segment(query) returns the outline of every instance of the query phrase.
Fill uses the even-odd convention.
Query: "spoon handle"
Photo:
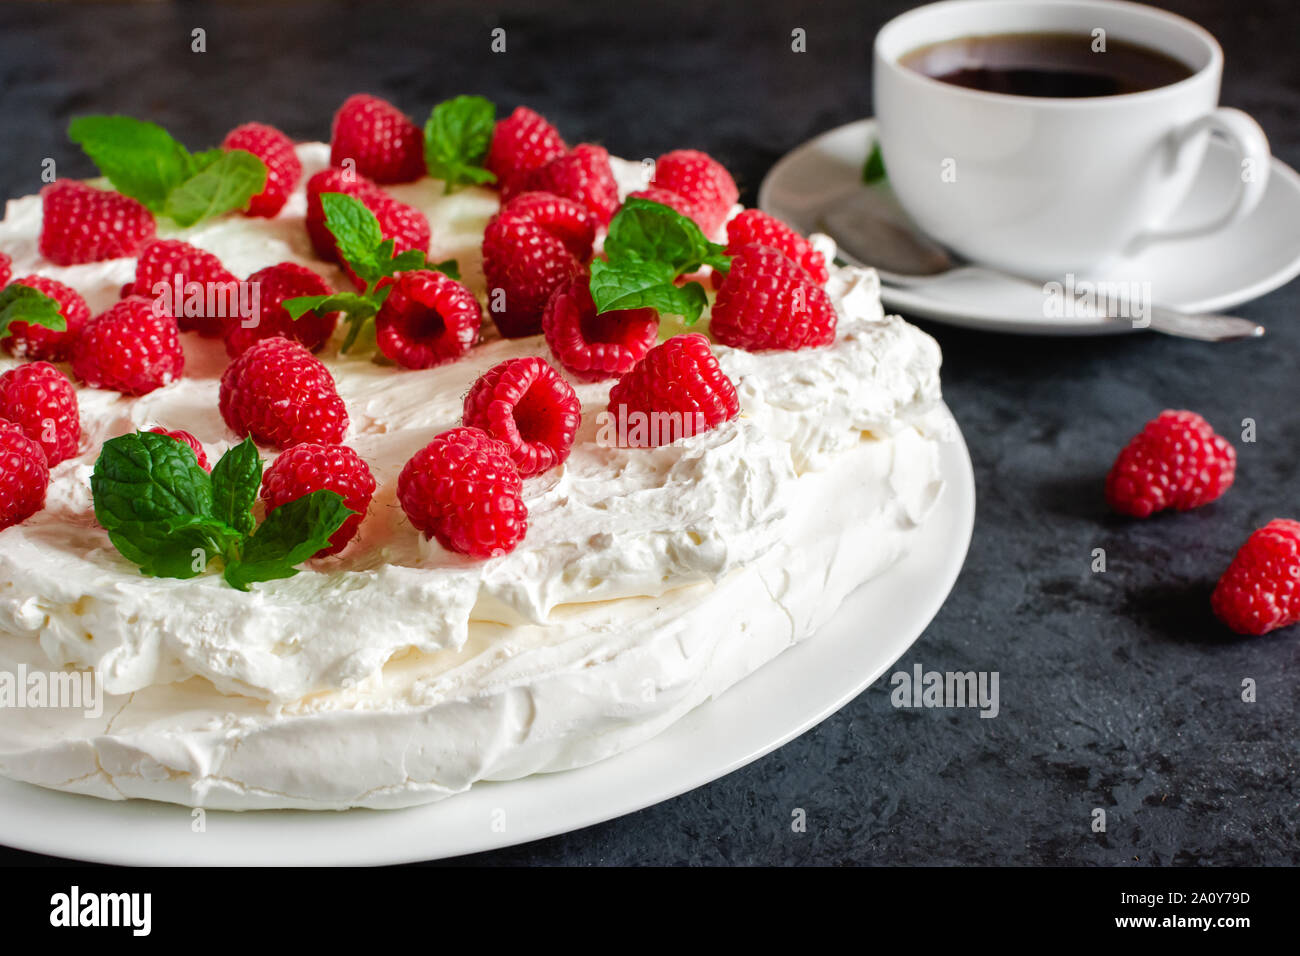
[[[1214,313],[1192,314],[1166,306],[1152,304],[1149,308],[1149,329],[1167,335],[1204,341],[1223,342],[1262,337],[1265,333],[1265,327],[1248,319]],[[943,276],[951,277],[956,274],[981,275],[1004,280],[1008,279],[1039,288],[1041,284],[1037,280],[980,266],[967,264],[959,266],[941,275],[925,276],[906,276],[879,270],[883,283],[901,288],[924,286]],[[1111,321],[1131,321],[1130,319],[1111,316]]]
[[[1172,336],[1212,342],[1223,342],[1262,337],[1265,333],[1265,327],[1254,322],[1240,317],[1211,313],[1195,314],[1153,303],[1149,305],[1148,329]],[[957,268],[952,272],[967,272],[1011,279],[1036,287],[1043,288],[1037,280],[976,265],[967,264]],[[1118,316],[1106,316],[1112,321],[1132,322],[1129,318]]]
[[[1205,341],[1222,342],[1259,337],[1265,334],[1265,327],[1254,322],[1240,317],[1214,314],[1190,314],[1166,307],[1153,305],[1150,310],[1150,326],[1151,330],[1174,336]]]

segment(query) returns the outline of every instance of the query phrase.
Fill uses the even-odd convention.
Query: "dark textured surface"
[[[967,565],[950,599],[899,667],[1001,673],[1001,714],[983,721],[971,710],[894,710],[883,680],[814,731],[737,773],[644,812],[550,840],[471,858],[470,862],[555,864],[972,863],[1300,863],[1296,780],[1300,638],[1295,629],[1255,640],[1235,640],[1208,613],[1208,590],[1247,532],[1273,516],[1299,517],[1300,284],[1238,309],[1271,329],[1264,342],[1219,347],[1150,336],[1069,342],[974,334],[926,324],[945,350],[944,391],[971,448],[978,486],[978,520]],[[813,134],[869,113],[868,49],[876,28],[908,3],[821,4],[548,4],[544,14],[517,3],[484,15],[485,4],[438,2],[406,12],[331,5],[85,7],[0,5],[0,195],[35,192],[43,156],[56,157],[65,176],[91,172],[62,138],[70,115],[112,110],[158,120],[194,147],[215,143],[234,123],[255,118],[275,123],[297,138],[327,138],[331,112],[348,93],[367,88],[422,116],[439,98],[479,91],[507,107],[523,101],[551,117],[571,142],[592,137],[622,156],[652,156],[679,145],[705,147],[735,171],[748,200],[772,161]],[[1132,524],[1109,515],[1099,497],[1102,479],[1120,443],[1163,407],[1193,407],[1235,440],[1243,417],[1257,420],[1259,441],[1240,445],[1239,482],[1224,500],[1197,513]],[[1300,166],[1300,60],[1295,57],[1300,11],[1290,0],[1181,0],[1167,5],[1215,31],[1228,54],[1223,101],[1256,115],[1283,161]],[[508,54],[487,54],[487,30],[499,24],[508,29]],[[208,53],[190,53],[189,31],[208,30]],[[1239,685],[1247,677],[1258,681],[1258,702],[1242,703]],[[807,29],[808,53],[790,53],[792,28]],[[1090,573],[1091,551],[1106,548],[1109,571]],[[1107,833],[1090,832],[1090,812],[1107,809]],[[807,810],[807,833],[791,833],[791,810]],[[0,863],[40,859],[0,849]]]

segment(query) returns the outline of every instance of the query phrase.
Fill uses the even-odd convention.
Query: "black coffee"
[[[923,46],[906,54],[899,60],[903,66],[940,81],[977,90],[1022,96],[1069,98],[1107,96],[1140,92],[1172,84],[1191,76],[1194,71],[1182,62],[1166,54],[1144,46],[1108,37],[1103,41],[1088,34],[1052,33],[1008,33],[964,37]]]

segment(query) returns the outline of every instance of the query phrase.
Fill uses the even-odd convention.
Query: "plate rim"
[[[887,594],[891,577],[899,578],[927,560],[924,549],[940,547],[937,575],[921,601],[908,603],[906,636],[892,638],[866,669],[814,705],[770,740],[740,745],[729,759],[678,771],[670,783],[654,791],[608,800],[600,809],[576,813],[563,791],[582,784],[577,775],[596,780],[618,774],[617,761],[654,760],[652,746],[672,747],[674,734],[684,737],[730,699],[742,711],[738,693],[764,673],[770,682],[791,659],[813,661],[819,633],[789,648],[714,699],[705,702],[650,739],[624,752],[586,767],[506,781],[475,784],[470,791],[437,803],[397,810],[294,811],[290,810],[204,811],[236,834],[215,845],[208,839],[184,839],[194,812],[191,808],[143,800],[109,801],[92,796],[58,792],[0,777],[0,844],[19,850],[90,862],[124,865],[375,865],[430,861],[515,846],[598,825],[674,798],[733,772],[770,753],[829,718],[870,687],[921,637],[950,595],[964,565],[974,529],[976,489],[969,449],[954,417],[951,438],[940,443],[941,467],[946,486],[934,513],[923,525],[906,556],[848,596],[824,629],[851,610],[853,600],[871,589]],[[516,832],[434,846],[422,819],[470,798],[474,791],[503,803],[506,788],[514,788],[513,798],[528,790],[545,804],[548,791],[560,790],[562,815]],[[266,830],[275,829],[281,846],[286,839],[276,821],[303,832],[287,839],[298,843],[299,854],[291,854],[266,843]],[[62,826],[34,826],[30,814],[37,807],[47,817],[68,817]],[[321,839],[338,836],[340,827],[358,831],[329,849],[322,849]],[[389,831],[400,840],[376,845],[366,839]],[[167,839],[149,839],[149,829],[160,830],[166,817]],[[404,823],[423,832],[418,840],[405,830]]]
[[[989,317],[965,315],[957,305],[927,297],[917,289],[895,289],[881,285],[881,298],[886,306],[920,318],[959,327],[1006,334],[1049,337],[1127,335],[1145,331],[1126,324],[1101,321],[1037,323],[1001,320]],[[1175,307],[1194,313],[1225,311],[1262,297],[1300,276],[1300,243],[1290,261],[1265,277],[1234,291],[1198,300],[1169,303]],[[847,136],[859,127],[873,138],[876,121],[872,115],[826,130],[800,143],[782,155],[765,174],[757,192],[757,205],[760,210],[775,215],[770,197],[775,182],[786,168],[823,141],[838,136]],[[1270,175],[1287,182],[1296,194],[1300,196],[1300,174],[1275,155],[1270,155]]]

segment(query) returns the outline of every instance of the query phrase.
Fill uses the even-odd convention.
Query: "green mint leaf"
[[[725,253],[725,247],[709,241],[694,221],[665,205],[642,198],[629,198],[610,224],[604,249],[611,262],[629,259],[669,264],[677,275],[695,271],[706,264],[724,271],[729,270],[730,258]]]
[[[238,531],[209,516],[191,515],[146,522],[124,522],[109,533],[110,540],[122,555],[139,566],[142,573],[155,577],[190,578],[204,572],[213,558],[223,556],[241,536]]]
[[[61,312],[57,301],[36,289],[17,283],[12,283],[0,291],[0,341],[11,334],[10,326],[12,322],[21,321],[59,331],[66,330],[66,321]]]
[[[330,294],[299,296],[283,300],[281,304],[292,320],[297,320],[309,313],[318,313],[324,304],[334,298],[335,294]]]
[[[440,272],[457,281],[462,279],[457,260],[453,259],[449,259],[436,263],[428,264],[427,267],[434,271]]]
[[[252,583],[289,577],[298,573],[295,566],[307,560],[329,544],[329,539],[353,512],[346,505],[341,495],[329,490],[318,490],[272,510],[244,546],[242,558],[228,562],[225,569],[225,580],[238,590],[247,590]]]
[[[375,297],[369,293],[340,292],[322,295],[302,296],[284,300],[282,304],[292,319],[296,320],[309,313],[324,314],[341,310],[350,314],[364,313],[367,318],[374,315],[381,303],[376,303]]]
[[[182,227],[188,227],[208,218],[247,207],[250,199],[264,189],[267,176],[267,168],[259,158],[244,150],[217,151],[220,155],[198,163],[200,169],[169,193],[164,206],[164,213]]]
[[[497,178],[495,174],[485,168],[477,166],[460,164],[443,169],[430,175],[445,181],[444,194],[454,192],[457,186],[462,186],[467,184],[480,185],[488,185],[496,182]]]
[[[697,281],[681,286],[675,284],[676,275],[672,267],[662,262],[646,262],[630,259],[613,262],[597,259],[592,262],[590,288],[598,313],[614,310],[652,308],[661,313],[681,316],[687,326],[693,324],[698,320],[707,301],[705,290]]]
[[[69,139],[78,144],[118,191],[135,198],[156,214],[164,209],[169,193],[189,177],[191,157],[187,150],[164,129],[156,124],[127,117],[114,115],[81,117],[73,120],[68,127]]]
[[[212,515],[213,498],[211,478],[198,464],[194,453],[185,443],[161,434],[139,432],[112,439],[104,444],[91,476],[95,515],[100,524],[110,532],[125,524]]]
[[[385,242],[378,219],[361,201],[341,193],[323,193],[321,197],[322,208],[326,219],[326,225],[337,241],[339,253],[360,277],[370,282],[382,277],[378,256],[379,247]]]
[[[226,151],[220,148],[214,148],[189,155],[184,179],[187,179],[201,172],[224,156]]]
[[[427,262],[427,257],[425,253],[419,250],[407,250],[393,256],[393,240],[386,240],[377,254],[377,263],[382,277],[390,277],[399,273],[423,268]]]
[[[431,176],[444,180],[446,192],[467,183],[480,184],[495,182],[496,176],[482,166],[490,145],[495,125],[495,107],[491,101],[479,96],[462,95],[439,104],[433,108],[424,129],[426,165]]]
[[[427,259],[424,253],[418,250],[407,250],[389,259],[388,263],[389,275],[419,269],[426,265]]]
[[[875,143],[863,166],[862,179],[865,184],[871,185],[886,179],[886,173],[879,143]]]
[[[252,438],[246,438],[243,442],[227,451],[213,468],[211,475],[213,499],[213,516],[245,536],[253,530],[254,520],[251,510],[260,488],[262,473],[262,461]]]

